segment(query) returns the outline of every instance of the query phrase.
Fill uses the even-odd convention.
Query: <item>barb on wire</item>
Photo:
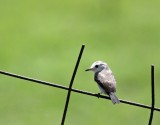
[[[19,75],[4,71],[0,70],[0,74],[2,74],[8,76],[14,77],[19,79],[23,79],[24,80],[33,82],[49,86],[62,89],[65,90],[69,90],[69,89],[68,87],[53,83],[40,80],[34,79],[35,78],[30,78],[25,76]],[[111,99],[107,96],[101,95],[97,95],[97,94],[85,91],[72,88],[71,91],[81,94],[92,96],[97,97],[104,99],[106,99],[110,100]],[[138,103],[125,100],[121,99],[120,98],[120,102],[126,104],[135,106],[144,108],[149,109],[153,108],[151,107],[150,106]],[[160,108],[154,107],[155,112],[156,111],[159,111],[160,113]]]

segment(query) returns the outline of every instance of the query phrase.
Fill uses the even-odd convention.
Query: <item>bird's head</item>
[[[105,62],[101,61],[97,61],[93,63],[90,68],[89,68],[84,71],[93,71],[94,73],[102,71],[103,69],[107,69],[108,67],[108,66]]]

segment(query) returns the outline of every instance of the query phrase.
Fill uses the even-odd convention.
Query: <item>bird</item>
[[[116,95],[116,81],[114,76],[111,70],[107,64],[108,63],[106,63],[102,61],[96,61],[91,65],[92,66],[84,71],[93,71],[94,73],[94,79],[96,83],[97,81],[97,84],[100,90],[100,94],[99,92],[98,95],[99,97],[101,93],[102,95],[103,93],[108,95],[110,98],[113,104],[119,104],[120,102],[117,96]]]

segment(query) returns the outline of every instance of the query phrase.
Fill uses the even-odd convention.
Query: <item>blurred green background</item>
[[[6,71],[31,77],[63,85],[68,86],[70,81],[77,57],[82,44],[85,44],[86,46],[74,83],[73,88],[89,91],[97,94],[99,90],[93,79],[93,73],[87,73],[83,71],[89,67],[95,60],[102,60],[108,63],[116,78],[117,82],[117,95],[120,99],[124,99],[149,105],[151,104],[150,71],[150,65],[155,63],[155,79],[156,107],[160,107],[160,83],[160,60],[159,56],[160,52],[160,13],[159,0],[150,1],[142,0],[136,0],[132,1],[124,0],[68,0],[64,1],[46,0],[0,0],[0,69]],[[21,80],[1,75],[0,76],[0,125],[60,125],[67,91]],[[118,105],[114,105],[109,101],[75,93],[72,93],[65,124],[66,125],[144,125],[148,124],[150,110],[122,104]],[[160,123],[159,112],[154,111],[153,125],[157,125]]]

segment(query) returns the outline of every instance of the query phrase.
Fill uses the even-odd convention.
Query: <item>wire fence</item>
[[[86,95],[91,96],[98,97],[98,98],[110,100],[111,99],[107,96],[97,94],[85,91],[72,88],[74,81],[74,79],[76,75],[79,65],[81,59],[85,46],[86,45],[82,45],[76,64],[74,69],[73,74],[70,81],[69,87],[63,86],[62,85],[53,83],[40,80],[16,74],[15,74],[8,72],[0,70],[0,74],[6,75],[12,77],[18,78],[19,79],[26,80],[28,81],[37,83],[49,86],[54,87],[61,89],[66,90],[68,91],[66,99],[66,102],[64,107],[64,111],[62,116],[61,125],[64,125],[67,113],[68,105],[69,105],[70,97],[71,92],[75,92],[77,93]],[[149,109],[151,110],[149,120],[148,125],[150,125],[152,124],[153,114],[154,116],[154,111],[156,111],[160,112],[160,108],[155,107],[155,98],[154,81],[154,65],[151,65],[151,97],[152,101],[151,102],[151,106],[135,102],[125,100],[121,99],[119,99],[121,103],[130,105],[135,106],[142,108]]]

